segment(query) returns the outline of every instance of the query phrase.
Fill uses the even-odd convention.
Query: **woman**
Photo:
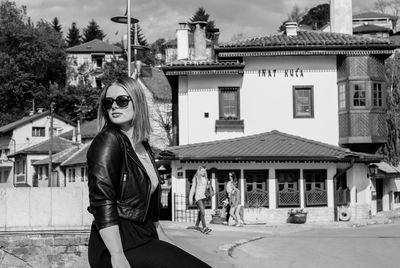
[[[233,186],[236,181],[237,183],[237,179],[236,176],[234,172],[229,172],[228,174],[229,180],[227,183],[226,188],[228,203],[226,207],[226,224],[229,225],[230,212],[231,208],[231,194],[234,186]]]
[[[242,227],[244,224],[243,205],[241,205],[240,191],[237,186],[238,186],[238,181],[235,179],[232,184],[232,188],[230,200],[231,200],[231,206],[230,213],[232,217],[235,221],[235,225],[238,226]]]
[[[98,116],[100,133],[94,139],[87,154],[90,211],[94,217],[88,247],[89,262],[91,267],[174,267],[209,267],[208,265],[188,253],[169,243],[159,240],[157,232],[160,206],[160,178],[155,167],[154,159],[149,145],[147,141],[151,131],[148,108],[144,92],[139,83],[131,78],[125,77],[116,81],[104,89],[100,97]]]
[[[200,231],[205,234],[211,233],[211,229],[206,226],[205,217],[205,204],[206,197],[205,193],[207,188],[210,187],[210,182],[207,177],[207,172],[205,166],[199,166],[195,175],[193,179],[191,189],[189,195],[189,204],[192,205],[194,200],[198,208],[198,213],[196,222],[195,229]],[[201,220],[202,225],[202,229],[198,228]]]

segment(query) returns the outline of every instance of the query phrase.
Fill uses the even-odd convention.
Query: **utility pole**
[[[52,158],[53,140],[53,118],[54,102],[51,102],[50,107],[50,136],[49,155],[49,173],[48,182],[48,186],[51,187],[53,186],[52,177]]]

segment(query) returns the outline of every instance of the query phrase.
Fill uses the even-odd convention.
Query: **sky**
[[[302,11],[324,3],[328,3],[328,0],[229,0],[131,0],[131,16],[138,19],[142,31],[149,44],[160,38],[171,39],[175,37],[176,30],[178,23],[188,21],[199,7],[203,7],[210,16],[210,20],[214,20],[216,25],[220,30],[220,41],[229,41],[234,35],[242,33],[244,37],[263,36],[275,33],[280,25],[287,17],[294,5],[298,5]],[[73,21],[81,31],[94,19],[106,35],[105,40],[109,39],[111,43],[119,41],[126,32],[126,25],[112,22],[111,17],[125,15],[127,0],[14,0],[17,6],[25,5],[29,16],[34,23],[42,19],[50,22],[56,16],[59,20],[65,36]],[[373,10],[375,0],[353,0],[353,14]]]

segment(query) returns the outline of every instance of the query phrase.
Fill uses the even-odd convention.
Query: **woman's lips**
[[[122,113],[112,113],[113,118],[114,117],[118,117],[122,115]]]

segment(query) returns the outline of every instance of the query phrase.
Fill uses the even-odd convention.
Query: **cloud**
[[[317,5],[329,2],[329,0],[250,0],[244,1],[232,0],[135,0],[131,2],[132,16],[140,20],[140,25],[148,42],[152,42],[159,38],[173,39],[178,22],[187,21],[199,7],[204,7],[210,15],[210,19],[214,20],[221,33],[220,40],[229,40],[234,34],[242,33],[246,36],[257,36],[275,33],[280,24],[285,20],[295,4],[299,5],[300,9],[311,8]],[[94,19],[112,42],[119,41],[126,30],[126,25],[111,22],[110,17],[124,15],[126,8],[126,0],[17,0],[16,5],[26,5],[28,14],[35,23],[42,18],[50,22],[56,16],[63,27],[64,34],[68,32],[72,22],[76,22],[81,30],[87,26],[90,20]],[[374,9],[374,0],[353,0],[353,13]],[[118,30],[119,35],[115,35]]]

